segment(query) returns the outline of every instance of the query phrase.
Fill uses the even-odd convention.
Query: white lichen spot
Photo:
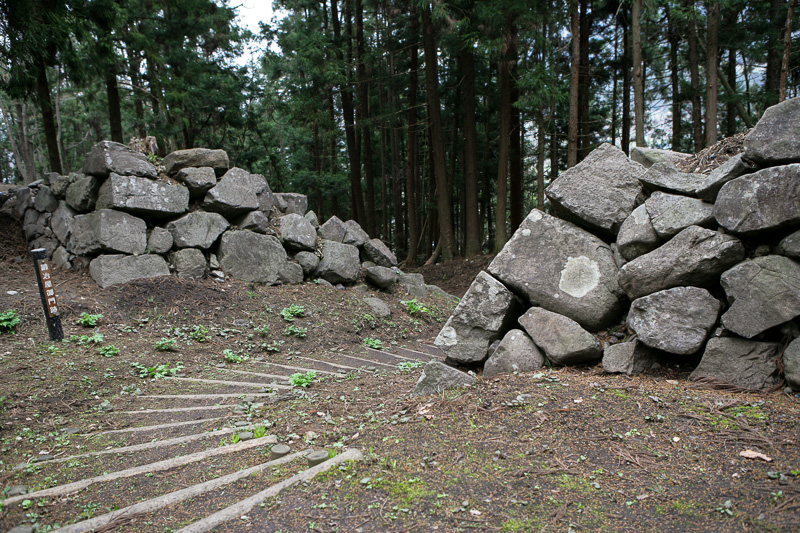
[[[527,217],[529,221],[535,222],[540,220],[544,217],[543,216],[542,212],[538,210],[532,210]]]
[[[456,330],[451,326],[445,325],[437,337],[435,341],[435,345],[440,346],[455,346],[458,342],[458,338]]]
[[[559,289],[567,294],[576,298],[581,298],[598,286],[600,279],[600,273],[598,263],[584,256],[577,257],[569,257],[561,273],[559,284]]]
[[[522,235],[525,237],[527,237],[531,235],[531,233],[530,229],[526,229],[528,228],[522,230]]]

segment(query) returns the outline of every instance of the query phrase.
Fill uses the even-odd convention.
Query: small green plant
[[[120,351],[116,346],[112,345],[108,345],[106,346],[102,346],[97,349],[97,352],[104,357],[110,358],[119,355]]]
[[[401,301],[401,304],[405,305],[407,310],[410,315],[423,314],[430,314],[430,310],[422,304],[418,302],[416,298],[405,301]]]
[[[249,357],[240,355],[233,351],[229,349],[225,349],[223,352],[224,360],[230,363],[241,363],[249,359]]]
[[[20,322],[19,314],[16,310],[12,309],[0,313],[0,333],[13,333],[16,331],[16,327]]]
[[[177,339],[170,339],[162,338],[159,340],[154,342],[154,347],[156,351],[175,351]]]
[[[96,330],[91,336],[81,335],[80,336],[72,335],[69,341],[76,342],[81,345],[94,344],[99,344],[103,342],[104,338],[103,334]]]
[[[305,310],[303,306],[299,306],[295,304],[293,304],[281,310],[281,315],[283,319],[289,322],[293,322],[297,317],[301,317],[305,316]]]
[[[265,325],[260,326],[255,328],[255,331],[259,336],[263,337],[267,337],[269,332],[269,326],[265,324]]]
[[[205,326],[199,325],[194,325],[191,330],[189,334],[190,337],[198,342],[204,342],[207,340],[208,330]]]
[[[399,370],[404,372],[408,372],[413,369],[418,368],[422,366],[422,362],[418,362],[404,361],[397,365]]]
[[[371,348],[378,350],[381,350],[383,347],[382,341],[378,339],[370,338],[364,338],[363,340],[363,344],[368,347]]]
[[[152,366],[153,367],[148,367],[140,363],[134,362],[131,365],[139,377],[147,379],[147,378],[158,379],[175,375],[183,369],[183,365],[182,362],[177,362],[174,368],[170,368],[170,363]]]
[[[290,325],[284,330],[284,334],[290,336],[294,336],[298,338],[305,338],[307,333],[307,328],[298,327],[294,325]]]
[[[308,371],[305,374],[301,373],[297,373],[290,375],[289,380],[290,384],[294,387],[300,387],[307,388],[316,378],[316,371]]]
[[[99,321],[99,320],[103,318],[103,314],[90,314],[83,312],[79,318],[78,322],[81,326],[88,327],[96,327]]]
[[[254,428],[253,433],[253,437],[257,439],[257,438],[261,438],[265,436],[266,432],[266,427],[264,426],[259,425]]]

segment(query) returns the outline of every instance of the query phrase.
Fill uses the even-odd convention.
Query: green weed
[[[305,316],[305,310],[303,306],[299,306],[295,304],[289,305],[289,307],[282,309],[280,313],[284,320],[289,322],[293,322],[297,317],[301,317]]]
[[[136,374],[141,378],[147,378],[158,379],[175,375],[183,369],[183,366],[182,362],[177,362],[174,368],[170,368],[170,363],[157,365],[150,367],[148,367],[140,363],[135,362],[130,364],[134,369]]]
[[[177,343],[176,339],[170,339],[162,338],[159,340],[154,342],[154,349],[157,351],[174,351],[176,347],[176,343]]]
[[[301,387],[305,388],[309,386],[316,378],[316,372],[312,371],[309,371],[304,374],[302,373],[298,373],[292,374],[289,378],[290,384],[294,387]]]
[[[304,328],[293,325],[289,325],[284,331],[284,334],[290,336],[294,336],[298,338],[305,338],[307,334],[307,328]]]
[[[108,345],[97,348],[97,352],[104,357],[108,358],[117,356],[120,352],[118,348],[113,345]]]
[[[419,302],[415,299],[404,301],[399,302],[406,306],[408,313],[413,316],[417,314],[430,314],[430,310],[424,305]]]
[[[99,321],[99,320],[103,318],[103,314],[90,314],[83,312],[79,318],[77,322],[82,326],[87,327],[96,327]]]
[[[383,345],[381,340],[367,337],[369,338],[363,338],[363,344],[368,347],[374,349],[379,350],[383,349]]]
[[[20,322],[19,314],[15,309],[10,309],[0,313],[0,333],[13,333],[16,331],[16,327]]]

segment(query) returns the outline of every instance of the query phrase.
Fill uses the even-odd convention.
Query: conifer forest
[[[536,0],[274,0],[275,18],[261,21],[259,33],[248,30],[241,10],[230,0],[0,0],[0,183],[30,183],[47,172],[78,173],[84,156],[97,141],[156,137],[160,157],[176,149],[202,147],[226,149],[233,165],[265,175],[273,191],[305,193],[320,222],[333,215],[358,221],[369,235],[383,238],[409,267],[433,258],[445,259],[498,251],[531,208],[544,206],[544,186],[602,143],[612,143],[626,151],[643,146],[693,153],[752,127],[767,107],[798,94],[800,87],[800,33],[795,16],[796,0]]]

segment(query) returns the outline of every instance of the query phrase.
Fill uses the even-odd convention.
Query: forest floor
[[[800,402],[785,393],[757,394],[698,389],[685,379],[691,367],[678,365],[636,378],[604,374],[601,367],[554,368],[479,381],[472,387],[429,397],[410,396],[424,361],[437,357],[430,345],[454,306],[447,299],[425,299],[426,312],[409,313],[405,291],[368,293],[385,301],[393,312],[388,320],[374,318],[359,291],[330,289],[312,283],[278,288],[240,282],[188,281],[169,277],[100,290],[86,274],[54,271],[67,342],[48,341],[32,267],[17,227],[5,219],[0,226],[0,310],[17,309],[21,320],[14,334],[0,334],[0,488],[5,499],[0,516],[0,532],[28,523],[43,532],[71,524],[69,531],[175,531],[226,508],[227,520],[191,531],[540,531],[797,531],[800,525]],[[487,258],[423,268],[426,280],[461,296]],[[312,478],[303,454],[312,449],[339,455],[361,451],[362,460],[343,462]],[[299,454],[270,463],[270,449],[276,441]],[[159,379],[139,378],[139,369],[167,373],[181,363],[179,373]],[[78,324],[81,313],[103,315],[94,328]],[[231,506],[266,489],[278,487],[241,508]],[[24,485],[28,494],[13,496]]]

